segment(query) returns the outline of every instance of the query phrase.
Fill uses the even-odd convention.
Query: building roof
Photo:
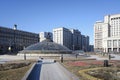
[[[62,45],[52,42],[50,39],[47,39],[43,41],[32,45],[27,47],[28,48],[26,48],[21,52],[27,52],[32,51],[36,52],[34,51],[39,52],[37,51],[44,52],[53,52],[51,53],[56,52],[58,52],[56,53],[61,52],[66,52],[64,53],[69,52],[71,52],[71,50],[70,50],[66,47]]]

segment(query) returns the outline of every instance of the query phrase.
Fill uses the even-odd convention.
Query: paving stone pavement
[[[43,60],[42,68],[41,69],[40,80],[80,80],[78,77],[68,71],[62,66],[57,62],[55,63],[51,61],[53,60],[44,60],[46,61]],[[50,61],[50,62],[49,63],[49,61]]]

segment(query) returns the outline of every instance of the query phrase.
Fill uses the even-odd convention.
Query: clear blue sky
[[[48,31],[52,32],[53,28],[61,27],[72,28],[80,30],[82,34],[90,36],[90,43],[93,44],[93,26],[95,22],[99,20],[103,20],[103,18],[105,15],[112,14],[119,14],[120,12],[120,0],[0,0],[0,26],[3,26],[13,28],[13,25],[16,24],[18,25],[18,29],[27,31],[31,32],[40,33],[38,32]]]

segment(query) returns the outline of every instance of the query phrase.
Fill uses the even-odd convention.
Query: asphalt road
[[[76,78],[76,76],[72,74],[63,67],[58,63],[54,63],[50,60],[43,60],[42,68],[41,69],[40,80],[79,80],[77,76]]]

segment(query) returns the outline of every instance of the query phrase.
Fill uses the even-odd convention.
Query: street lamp
[[[11,46],[8,47],[9,52],[11,52]]]
[[[73,52],[74,50],[74,44],[73,46]]]
[[[24,60],[26,60],[26,53],[24,53]]]
[[[61,63],[63,63],[63,53],[61,56]]]
[[[17,30],[17,26],[18,25],[14,24],[14,52],[16,52],[16,32],[15,31]]]

